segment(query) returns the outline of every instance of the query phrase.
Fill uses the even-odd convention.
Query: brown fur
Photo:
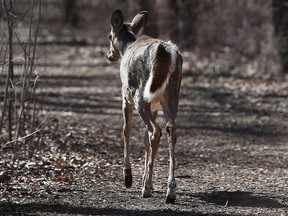
[[[155,157],[159,144],[161,133],[161,128],[156,124],[157,111],[161,106],[163,109],[163,114],[166,120],[166,125],[167,137],[169,148],[169,175],[167,184],[166,203],[174,203],[176,196],[175,163],[175,151],[176,135],[175,130],[176,126],[175,121],[178,109],[179,91],[181,81],[182,61],[176,45],[146,36],[136,37],[142,30],[147,22],[148,14],[145,10],[135,16],[131,23],[124,23],[123,13],[118,9],[112,14],[111,21],[111,27],[110,48],[107,54],[107,58],[111,60],[118,60],[122,56],[120,71],[120,75],[122,83],[122,92],[123,102],[122,106],[124,122],[123,126],[124,148],[124,175],[126,187],[130,187],[132,183],[132,177],[130,157],[130,143],[131,127],[133,112],[133,105],[136,109],[146,127],[144,142],[145,146],[145,166],[143,178],[142,193],[142,197],[151,197],[153,185],[152,179]],[[117,52],[122,55],[117,57]]]
[[[165,81],[169,73],[170,68],[171,64],[171,54],[166,51],[164,46],[161,44],[159,44],[159,45],[156,52],[155,57],[153,64],[153,80],[150,88],[150,92],[153,93],[157,91],[157,89],[161,88],[161,87]]]

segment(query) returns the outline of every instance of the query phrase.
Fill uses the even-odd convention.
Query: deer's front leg
[[[131,125],[133,113],[133,106],[127,102],[127,101],[124,97],[122,106],[124,122],[123,125],[123,129],[124,149],[124,172],[125,186],[128,188],[130,188],[132,184],[132,172],[130,160],[130,143]]]
[[[146,174],[148,171],[148,164],[150,149],[150,145],[149,141],[148,130],[146,130],[145,133],[144,138],[145,154],[145,161],[144,172],[142,182],[144,184]]]

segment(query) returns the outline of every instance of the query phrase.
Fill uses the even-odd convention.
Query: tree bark
[[[287,74],[288,72],[288,1],[286,0],[273,0],[272,6],[273,10],[273,21],[275,33],[278,43],[280,57],[283,71],[283,73]]]
[[[69,24],[74,27],[77,26],[79,19],[78,13],[77,10],[77,0],[64,0],[64,22],[68,24]]]

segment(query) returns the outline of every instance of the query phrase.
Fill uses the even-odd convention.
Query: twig
[[[4,99],[4,105],[1,118],[1,123],[2,121],[5,113],[5,109],[8,97],[8,92],[9,86],[12,87],[9,84],[9,80],[10,82],[12,81],[13,83],[13,60],[12,62],[13,56],[13,48],[12,41],[13,27],[13,23],[11,19],[11,15],[12,5],[13,7],[12,1],[9,1],[10,5],[10,10],[8,10],[5,0],[3,0],[3,4],[7,17],[8,37],[8,47],[9,51],[8,58],[8,72],[6,80],[5,92]],[[8,126],[9,140],[12,140],[12,102],[11,98],[8,102]]]
[[[56,118],[52,118],[52,119],[48,121],[38,129],[33,132],[22,137],[18,137],[17,140],[12,140],[7,142],[1,146],[1,149],[5,148],[7,145],[17,142],[19,142],[36,134],[45,128],[49,123],[53,122]]]
[[[33,63],[34,63],[35,59],[36,47],[38,35],[39,29],[40,20],[41,16],[41,0],[39,0],[38,13],[38,17],[34,39],[33,49],[32,56]],[[32,131],[34,130],[35,124],[35,117],[36,103],[35,98],[33,102],[33,106],[32,123]],[[34,79],[33,91],[33,95],[35,95],[36,83],[38,79],[38,74],[35,80]],[[35,64],[32,64],[31,66],[30,77],[32,73],[32,68],[33,66],[33,69]]]
[[[3,124],[4,117],[6,109],[7,100],[8,86],[9,79],[8,74],[6,78],[5,90],[4,95],[3,108],[1,113],[0,126],[0,133],[2,132]],[[4,55],[4,59],[6,59],[7,52],[8,48],[7,50],[8,43],[6,43],[6,46]],[[4,68],[7,66],[3,65],[2,64],[1,73],[5,72],[4,71]]]
[[[25,125],[25,119],[22,119],[22,117],[25,113],[25,102],[26,102],[29,89],[30,78],[27,74],[29,67],[33,68],[33,59],[30,60],[31,43],[30,45],[32,34],[32,20],[34,5],[34,0],[32,0],[31,3],[30,14],[29,25],[28,44],[28,53],[25,46],[22,46],[23,52],[24,50],[24,55],[25,59],[24,64],[23,79],[21,92],[20,101],[20,110],[18,118],[18,122],[14,139],[16,143],[17,142],[21,128],[24,131]],[[21,40],[20,42],[18,36],[16,36],[20,44],[21,44]],[[23,122],[23,126],[21,127],[21,126]],[[27,81],[28,78],[28,83]]]
[[[14,143],[18,141],[20,141],[24,139],[28,138],[36,134],[46,127],[49,123],[53,122],[56,118],[52,118],[52,119],[44,123],[40,128],[33,132],[22,137],[20,137],[16,140],[12,140],[7,142],[1,146],[1,149],[6,148],[4,147],[10,144]],[[63,113],[69,109],[71,108],[72,104],[71,104],[62,111],[60,112]]]
[[[229,201],[227,199],[226,202],[224,206],[225,209],[228,205]]]

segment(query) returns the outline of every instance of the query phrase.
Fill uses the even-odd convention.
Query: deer
[[[177,115],[180,89],[182,74],[182,65],[183,61],[176,45],[169,41],[167,42],[144,35],[139,36],[147,23],[148,15],[148,11],[141,11],[133,18],[131,22],[124,22],[124,18],[121,10],[115,10],[111,17],[111,30],[108,36],[109,38],[110,47],[105,57],[111,62],[115,62],[121,59],[120,66],[120,75],[122,86],[122,108],[124,121],[123,126],[124,154],[124,166],[123,170],[125,186],[129,189],[132,185],[132,171],[130,159],[130,135],[131,135],[133,111],[135,107],[146,128],[144,136],[145,156],[145,164],[143,177],[142,196],[143,198],[151,197],[153,188],[152,177],[155,157],[162,134],[161,129],[156,122],[158,111],[162,108],[166,124],[165,128],[167,133],[167,137],[169,149],[169,168],[166,198],[166,203],[175,203],[176,195],[176,183],[174,174],[175,168],[175,162],[176,126],[175,122]]]

